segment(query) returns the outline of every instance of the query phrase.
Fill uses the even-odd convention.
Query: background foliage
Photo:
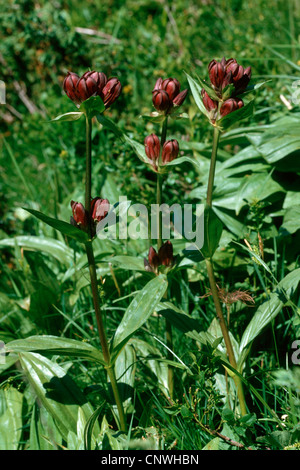
[[[157,124],[147,123],[139,116],[152,110],[151,92],[157,77],[176,77],[184,88],[188,87],[185,73],[207,79],[207,66],[212,58],[234,57],[244,66],[252,65],[254,82],[267,81],[257,94],[254,116],[221,137],[214,194],[215,209],[224,226],[222,238],[216,255],[218,283],[224,289],[234,292],[246,291],[255,301],[246,304],[237,299],[230,307],[230,327],[237,345],[245,344],[245,331],[254,342],[244,365],[249,413],[244,421],[237,419],[225,397],[228,379],[210,341],[203,345],[200,332],[219,340],[205,269],[200,260],[184,258],[189,268],[180,270],[170,285],[171,309],[157,309],[124,350],[117,365],[126,374],[122,377],[124,398],[132,432],[124,440],[115,433],[110,394],[102,367],[76,355],[70,344],[67,355],[56,355],[54,345],[49,345],[48,355],[23,350],[20,356],[9,355],[1,368],[0,411],[0,449],[80,448],[97,445],[101,448],[137,448],[182,449],[266,447],[273,449],[296,448],[299,441],[299,369],[291,362],[292,344],[299,336],[300,173],[299,99],[294,85],[300,70],[299,32],[300,14],[299,3],[293,0],[251,1],[89,1],[10,1],[1,3],[0,42],[1,79],[6,83],[6,106],[1,105],[0,258],[0,339],[6,344],[35,335],[53,335],[98,346],[84,257],[76,243],[36,220],[22,208],[27,207],[67,221],[70,216],[70,199],[80,200],[84,190],[84,122],[48,124],[56,115],[73,110],[73,105],[62,91],[62,83],[68,69],[80,73],[92,68],[119,78],[123,86],[122,96],[106,114],[129,136],[142,143],[146,135],[159,130]],[[106,130],[95,126],[93,136],[93,191],[115,203],[122,194],[132,201],[146,204],[155,200],[155,179],[131,148]],[[133,296],[150,278],[141,268],[148,246],[144,241],[111,242],[97,241],[96,249],[102,304],[110,337],[116,329]],[[164,199],[168,202],[202,202],[205,196],[212,136],[209,122],[201,115],[190,92],[183,107],[190,119],[172,122],[169,137],[178,138],[182,154],[193,157],[197,165],[174,166],[164,185]],[[169,315],[174,323],[174,360],[177,364],[175,401],[167,400],[163,318]],[[283,299],[271,297],[281,280],[287,296]],[[133,256],[132,264],[112,262],[116,255]],[[175,244],[176,253],[182,254],[182,245]],[[256,314],[251,331],[245,329]],[[94,409],[97,423],[92,427]]]

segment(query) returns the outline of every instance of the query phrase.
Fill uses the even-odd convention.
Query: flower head
[[[93,96],[100,96],[106,108],[110,107],[113,102],[118,98],[122,90],[121,82],[115,77],[108,79],[104,73],[95,71],[87,71],[80,77],[75,73],[69,71],[63,82],[63,88],[69,98],[78,106],[83,102]]]
[[[148,259],[144,259],[144,265],[146,270],[150,272],[158,273],[159,266],[164,266],[168,268],[173,266],[174,261],[173,250],[173,246],[170,241],[166,241],[160,248],[157,253],[155,249],[151,246],[148,253]]]
[[[157,111],[167,114],[171,112],[174,107],[178,107],[182,105],[187,95],[188,91],[187,89],[180,92],[180,88],[181,86],[179,82],[176,78],[171,78],[163,79],[159,77],[156,82],[154,88],[152,92],[152,101],[154,106]]]

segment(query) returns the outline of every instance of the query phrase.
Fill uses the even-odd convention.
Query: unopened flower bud
[[[211,82],[216,88],[220,88],[222,85],[223,80],[225,76],[225,69],[222,63],[220,62],[212,61],[209,65],[209,75]]]
[[[185,99],[187,95],[188,91],[189,90],[185,89],[176,96],[173,100],[173,105],[178,107],[182,105],[185,100]]]
[[[108,200],[107,199],[103,199],[99,197],[95,197],[97,198],[92,199],[91,204],[91,209],[90,207],[91,213],[91,217],[94,222],[99,222],[106,217],[107,214],[109,210],[110,205]]]
[[[167,111],[170,107],[172,103],[171,102],[168,93],[164,90],[158,89],[160,90],[154,90],[152,93],[152,101],[155,108],[159,111]]]
[[[152,272],[157,272],[158,266],[159,268],[160,262],[159,257],[155,249],[151,246],[149,249],[148,255],[148,259],[144,259],[144,265],[146,270]]]
[[[201,92],[202,100],[205,107],[208,112],[213,111],[217,109],[218,107],[218,102],[211,99],[205,89],[202,89]]]
[[[120,95],[122,90],[122,86],[120,82],[117,78],[113,77],[108,80],[102,91],[103,95],[104,104],[106,108],[110,107]]]
[[[160,76],[157,80],[153,89],[153,91],[161,89],[161,87],[163,80]]]
[[[82,227],[82,228],[86,228],[88,225],[88,219],[86,211],[82,203],[71,201],[71,206],[72,210],[73,218],[71,218],[71,223],[74,225],[78,225]]]
[[[64,80],[63,84],[63,88],[68,97],[74,102],[77,103],[79,102],[79,98],[77,97],[76,90],[77,85],[80,78],[77,74],[72,72],[68,72],[68,73]]]
[[[77,85],[76,92],[81,103],[97,93],[98,81],[98,76],[97,72],[93,71],[88,71],[83,74],[80,78]]]
[[[172,140],[166,141],[164,145],[163,144],[162,155],[162,162],[163,164],[168,163],[172,161],[176,158],[177,158],[179,151],[179,145],[177,140],[173,139]]]
[[[177,79],[169,78],[164,80],[163,80],[161,84],[161,89],[166,91],[171,101],[173,101],[175,97],[179,94],[180,88],[180,84],[178,80]]]
[[[252,73],[251,68],[252,67],[247,67],[247,68],[243,70],[243,74],[235,83],[235,87],[237,92],[240,93],[244,91],[247,87],[250,81]]]
[[[106,75],[104,73],[100,72],[94,72],[94,76],[93,74],[92,76],[95,80],[97,83],[97,88],[96,95],[100,96],[102,99],[103,101],[103,89],[107,83],[108,80]]]
[[[223,117],[241,108],[244,104],[242,100],[240,99],[230,98],[223,103],[220,109],[220,115]]]
[[[158,137],[154,134],[150,134],[152,135],[147,136],[144,141],[145,148],[145,152],[147,156],[151,161],[155,163],[158,161],[160,154],[160,141]]]
[[[165,266],[168,267],[172,266],[173,262],[173,247],[171,242],[170,241],[166,241],[160,248],[158,253],[160,264]]]

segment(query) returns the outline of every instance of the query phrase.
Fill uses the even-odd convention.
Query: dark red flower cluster
[[[81,77],[75,73],[69,71],[63,82],[63,88],[69,98],[77,105],[83,102],[92,96],[100,96],[106,108],[110,107],[114,101],[118,98],[121,92],[122,88],[120,81],[114,77],[109,79],[103,72],[89,71],[84,73]]]
[[[150,272],[158,273],[159,266],[172,267],[174,261],[173,250],[173,246],[170,241],[166,241],[160,248],[158,252],[151,246],[149,250],[148,256],[148,260],[144,258],[144,265],[146,270]]]
[[[179,80],[172,78],[163,79],[159,77],[152,92],[152,101],[154,106],[157,111],[162,112],[166,114],[170,113],[174,107],[178,107],[182,105],[187,95],[188,91],[187,89],[180,92],[180,85]]]
[[[224,56],[221,61],[212,60],[208,66],[209,76],[211,85],[220,101],[224,100],[219,110],[220,116],[222,117],[244,106],[243,101],[240,96],[246,89],[251,78],[251,66],[245,69],[233,58],[226,60]],[[216,114],[219,107],[219,101],[211,98],[205,89],[202,89],[202,98],[204,106],[212,115]],[[228,85],[234,85],[229,97],[228,95],[224,96],[224,91]]]
[[[147,156],[151,162],[155,171],[157,171],[159,163],[161,147],[159,138],[155,134],[151,134],[145,138],[144,142],[145,148],[145,152]],[[177,158],[179,151],[179,145],[177,139],[172,139],[165,142],[162,148],[161,157],[161,163],[165,164],[170,162]]]
[[[108,200],[97,197],[92,199],[90,206],[90,210],[88,213],[82,203],[73,201],[71,201],[72,215],[70,219],[70,223],[84,231],[88,232],[90,227],[92,237],[96,235],[96,227],[99,222],[106,217],[109,210],[110,205]]]

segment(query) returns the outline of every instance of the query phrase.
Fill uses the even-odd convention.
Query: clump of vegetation
[[[1,104],[1,153],[0,300],[0,448],[16,450],[82,449],[125,450],[279,450],[299,448],[299,240],[300,232],[299,101],[296,82],[299,69],[299,39],[296,34],[300,19],[298,3],[272,0],[277,16],[261,2],[166,2],[138,1],[92,3],[23,1],[8,2],[2,12],[0,56],[5,103]]]

